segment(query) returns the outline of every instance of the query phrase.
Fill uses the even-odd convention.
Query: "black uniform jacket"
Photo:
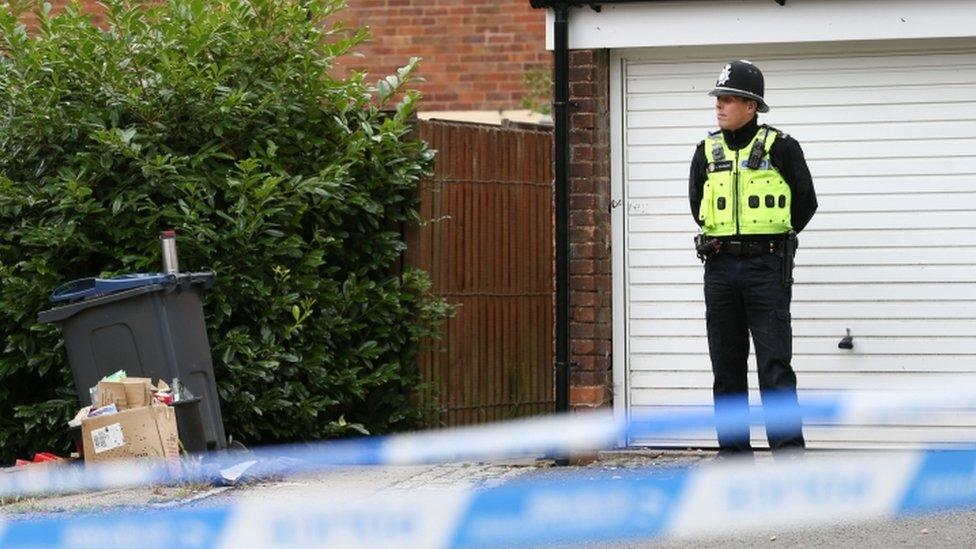
[[[791,220],[794,231],[798,233],[805,227],[815,213],[818,205],[811,175],[807,166],[802,149],[797,141],[790,136],[781,134],[773,143],[769,154],[772,164],[784,178],[791,190]],[[704,140],[698,145],[692,160],[689,179],[689,196],[692,215],[698,224],[703,224],[699,219],[699,211],[703,190],[703,185],[707,177]],[[740,150],[748,146],[758,132],[758,117],[754,117],[752,121],[735,131],[722,130],[725,141],[732,150]]]

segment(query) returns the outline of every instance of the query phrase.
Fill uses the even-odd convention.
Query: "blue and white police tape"
[[[614,471],[615,476],[567,476],[514,480],[504,485],[476,490],[385,492],[360,495],[348,492],[310,492],[285,498],[246,498],[230,505],[157,511],[123,511],[82,516],[68,515],[32,520],[9,520],[0,525],[0,546],[89,547],[98,544],[150,547],[502,547],[684,537],[706,537],[753,531],[765,532],[814,526],[832,526],[976,506],[976,450],[959,450],[820,457],[765,463],[713,463],[694,468]]]
[[[781,421],[788,424],[796,419],[798,413],[794,402],[768,398],[763,407],[734,407],[718,413],[705,409],[674,409],[634,416],[628,421],[613,416],[609,411],[561,416],[551,416],[446,430],[293,445],[257,448],[245,454],[235,453],[213,454],[200,461],[186,460],[174,470],[172,462],[142,461],[93,463],[86,466],[32,467],[18,474],[0,475],[0,497],[34,495],[185,482],[209,482],[217,478],[236,475],[243,461],[251,462],[248,472],[252,479],[313,472],[340,466],[417,464],[498,459],[542,455],[557,456],[614,447],[621,440],[652,437],[697,430],[739,426],[746,422],[774,426]],[[871,392],[852,392],[836,396],[805,399],[798,409],[803,420],[823,425],[905,417],[926,410],[956,406],[976,407],[976,385],[971,378],[959,378],[951,390],[877,393]]]

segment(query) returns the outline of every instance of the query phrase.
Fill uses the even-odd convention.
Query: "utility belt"
[[[794,259],[798,245],[798,240],[795,232],[791,231],[781,237],[757,240],[739,240],[732,237],[719,238],[715,237],[710,237],[700,234],[695,236],[695,246],[698,257],[703,262],[715,255],[724,254],[735,257],[750,257],[774,254],[782,258],[783,264],[782,273],[783,285],[787,287],[793,284],[792,272],[794,267]]]
[[[774,254],[783,248],[783,243],[779,240],[745,241],[731,240],[719,240],[719,252],[738,257],[747,257],[771,254]]]

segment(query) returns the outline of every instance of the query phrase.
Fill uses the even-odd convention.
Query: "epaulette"
[[[779,129],[772,126],[766,125],[762,125],[768,128],[770,130],[776,133],[777,137],[778,138],[782,138],[789,137],[789,135],[785,132]]]
[[[716,129],[718,130],[708,132],[708,137],[713,137],[721,133],[722,130],[720,129]]]

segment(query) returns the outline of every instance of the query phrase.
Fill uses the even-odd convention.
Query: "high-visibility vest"
[[[710,134],[704,145],[706,159],[707,178],[703,187],[703,195],[700,205],[699,218],[703,223],[703,234],[714,237],[744,235],[770,235],[787,233],[792,229],[791,218],[791,192],[789,186],[780,173],[770,163],[769,152],[778,134],[776,130],[763,125],[759,130],[749,146],[737,151],[729,149],[720,131]]]

